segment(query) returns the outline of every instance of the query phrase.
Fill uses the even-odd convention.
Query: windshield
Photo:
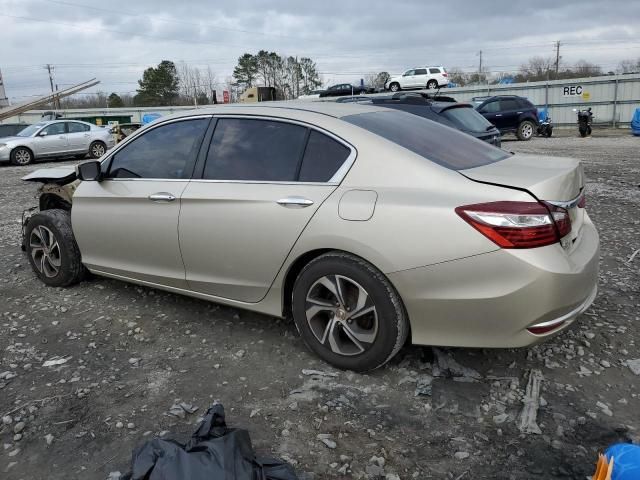
[[[491,164],[509,157],[509,153],[505,151],[492,146],[469,135],[420,117],[406,113],[393,110],[349,115],[341,119],[369,131],[397,144],[429,160],[452,170],[461,170]]]
[[[493,125],[483,116],[471,107],[456,107],[454,108],[449,108],[441,112],[442,115],[462,130],[472,132],[484,132],[493,129]]]
[[[44,123],[36,123],[24,129],[16,135],[22,137],[27,137],[31,136],[35,133],[46,124]]]

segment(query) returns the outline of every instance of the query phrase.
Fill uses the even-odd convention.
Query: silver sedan
[[[107,150],[115,145],[115,141],[109,129],[97,126],[86,122],[71,120],[57,120],[37,123],[26,128],[15,136],[11,137],[0,138],[0,163],[9,161],[16,165],[27,165],[38,159],[53,158],[67,156],[75,156],[82,159],[88,154],[92,158],[96,159],[102,156]]]
[[[73,169],[44,170],[27,175],[26,180],[55,184],[42,190],[40,210],[25,223],[24,245],[35,273],[45,284],[61,287],[81,281],[84,271],[277,316],[292,316],[302,338],[314,352],[337,367],[360,371],[376,368],[392,358],[405,343],[477,347],[518,347],[537,343],[569,326],[592,302],[596,294],[599,248],[598,234],[585,209],[583,170],[578,160],[508,153],[453,129],[404,112],[354,104],[292,102],[265,106],[222,106],[167,117],[136,132],[98,162],[86,162]]]

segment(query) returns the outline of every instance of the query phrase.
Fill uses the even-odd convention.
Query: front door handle
[[[155,193],[148,196],[148,199],[155,202],[171,202],[177,199],[176,198],[176,197],[170,193],[166,192],[157,192],[159,193]]]
[[[501,115],[503,114],[497,114],[494,116],[499,117],[503,116]]]
[[[295,196],[291,196],[289,197],[281,198],[276,202],[281,206],[289,208],[304,208],[313,205],[314,202],[311,200],[303,197]]]

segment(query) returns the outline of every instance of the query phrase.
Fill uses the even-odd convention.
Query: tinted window
[[[483,132],[488,131],[489,127],[494,126],[487,120],[472,108],[468,107],[458,107],[456,108],[450,108],[441,112],[442,115],[453,123],[458,128],[462,130],[474,132]]]
[[[425,69],[416,69],[415,71],[415,75],[423,75],[427,74],[427,70]]]
[[[63,122],[58,122],[60,123],[55,123],[48,126],[44,129],[44,133],[45,132],[49,135],[57,135],[64,134],[65,132],[65,123]]]
[[[351,150],[340,143],[325,135],[316,131],[311,131],[304,155],[299,180],[309,182],[325,182],[331,179],[350,154]]]
[[[500,103],[501,110],[505,111],[510,110],[516,110],[520,108],[521,108],[516,99],[502,99],[501,98]]]
[[[42,123],[38,123],[30,126],[21,131],[18,135],[19,136],[23,137],[27,137],[32,135],[36,133],[43,125]]]
[[[209,122],[209,119],[195,119],[176,122],[157,127],[141,135],[115,154],[112,160],[108,176],[112,178],[148,178],[179,179],[190,178],[191,172],[190,167],[196,156],[203,137]]]
[[[429,70],[431,74],[436,74],[441,73],[440,70],[441,69],[435,68],[430,68]]]
[[[307,128],[298,125],[276,121],[222,118],[218,121],[211,143],[204,172],[204,178],[224,180],[270,181],[295,181],[307,134]]]
[[[508,157],[508,153],[463,133],[427,120],[401,112],[390,110],[389,111],[358,114],[341,117],[346,121],[372,132],[436,163],[450,169],[457,170],[472,168],[493,163]]]
[[[480,110],[481,112],[486,113],[495,113],[500,111],[500,105],[499,101],[493,101],[484,105]]]
[[[76,133],[89,131],[90,129],[89,125],[82,124],[77,122],[69,122],[67,123],[68,129],[68,133]]]

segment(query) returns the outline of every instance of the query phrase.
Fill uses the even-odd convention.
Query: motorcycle
[[[591,125],[592,125],[593,114],[590,107],[585,110],[572,109],[577,112],[578,122],[578,126],[579,132],[581,137],[585,137],[591,135],[592,131]]]
[[[552,120],[550,116],[546,115],[543,119],[541,119],[537,128],[537,134],[544,137],[548,138],[552,136],[553,126]]]

